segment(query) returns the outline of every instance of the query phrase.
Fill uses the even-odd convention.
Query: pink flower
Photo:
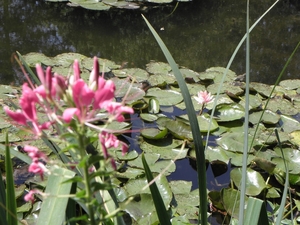
[[[39,78],[41,82],[41,85],[37,88],[34,90],[37,92],[43,97],[47,97],[52,98],[50,97],[55,96],[55,85],[52,89],[53,77],[52,79],[51,67],[47,67],[46,71],[46,75],[44,75],[44,72],[41,66],[42,65],[37,64],[36,66],[36,70]]]
[[[93,68],[90,74],[89,81],[89,87],[93,90],[97,90],[98,86],[99,69],[99,65],[98,58],[96,57],[94,57],[94,61]]]
[[[27,119],[21,110],[19,109],[15,112],[12,111],[8,108],[10,107],[4,106],[4,110],[7,115],[16,122],[21,125],[27,125]]]
[[[33,146],[25,145],[24,147],[24,151],[28,153],[28,155],[32,160],[39,159],[44,159],[42,160],[47,161],[47,159],[46,155],[37,148]]]
[[[206,91],[201,91],[199,92],[198,93],[198,97],[194,96],[195,100],[199,103],[197,104],[206,104],[212,101],[213,101],[214,97],[209,93]]]
[[[104,78],[100,77],[98,79],[98,87],[95,93],[95,97],[93,105],[94,110],[95,109],[100,109],[105,108],[103,107],[107,105],[107,103],[112,101],[114,97],[115,86],[113,82],[114,81],[108,80],[107,82]]]
[[[51,122],[46,122],[40,125],[38,121],[36,108],[36,104],[40,101],[39,100],[36,93],[30,88],[29,88],[27,83],[23,84],[23,89],[22,96],[19,101],[22,110],[18,110],[15,112],[11,111],[8,107],[5,106],[4,109],[8,116],[10,116],[13,120],[21,125],[27,125],[27,122],[31,122],[34,132],[37,136],[41,136],[41,131],[45,129],[48,129],[51,124]]]
[[[34,160],[33,160],[28,169],[29,172],[31,172],[35,174],[39,174],[42,180],[43,180],[43,175],[45,174],[43,173],[48,171],[44,164],[37,159],[36,159]]]
[[[47,161],[47,159],[46,155],[37,148],[33,146],[26,145],[25,147],[24,145],[24,151],[28,153],[28,155],[32,160],[32,162],[28,169],[28,171],[40,175],[42,180],[43,180],[43,175],[47,170],[47,169],[43,163],[39,161],[41,159],[45,161]]]
[[[125,119],[123,115],[121,114],[126,113],[133,114],[134,112],[134,110],[130,107],[124,106],[120,103],[116,102],[109,102],[104,108],[112,115],[113,115],[115,119],[119,122],[123,122]]]
[[[73,100],[76,106],[76,108],[68,108],[64,111],[63,116],[64,121],[68,123],[70,122],[74,115],[76,115],[81,123],[84,123],[88,116],[88,109],[93,100],[95,95],[93,91],[89,89],[88,85],[81,79],[80,79],[76,81],[75,82],[72,88],[73,98]]]
[[[99,134],[100,145],[101,143],[103,153],[105,158],[108,158],[109,156],[107,149],[111,148],[112,147],[116,148],[120,146],[118,145],[121,145],[122,153],[124,154],[126,153],[128,149],[128,145],[123,142],[119,141],[117,137],[114,134],[103,131]]]
[[[39,190],[35,189],[34,190],[30,190],[24,197],[24,200],[28,202],[29,201],[31,201],[33,203],[35,199],[34,198],[34,194],[41,194],[41,192]]]

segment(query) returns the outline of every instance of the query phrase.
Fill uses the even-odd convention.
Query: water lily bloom
[[[199,103],[197,104],[206,104],[212,101],[213,101],[214,97],[209,93],[205,90],[206,91],[202,91],[198,92],[198,96],[194,96],[195,100]]]

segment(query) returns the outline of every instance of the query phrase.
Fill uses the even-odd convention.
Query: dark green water
[[[23,77],[16,64],[11,62],[11,56],[14,51],[18,51],[23,54],[36,51],[51,56],[65,52],[76,52],[90,56],[95,55],[121,63],[127,62],[129,67],[143,67],[151,60],[165,61],[164,57],[141,17],[141,11],[126,11],[116,10],[112,12],[103,12],[89,11],[78,8],[71,8],[63,4],[48,3],[41,1],[2,0],[0,6],[0,83],[6,84],[13,83],[17,85],[23,82]],[[188,67],[199,72],[213,66],[221,66],[225,67],[231,55],[245,32],[246,1],[227,0],[205,1],[197,1],[189,3],[181,3],[172,15],[168,16],[173,9],[174,5],[151,9],[143,12],[161,36],[179,65]],[[288,57],[300,39],[300,13],[295,6],[280,2],[260,23],[251,34],[251,80],[270,84],[274,83]],[[251,25],[274,1],[266,0],[252,0],[251,5]],[[284,76],[284,79],[293,78],[298,78],[300,73],[300,53],[299,50]],[[242,75],[245,71],[244,53],[246,48],[243,46],[234,62],[232,70]]]

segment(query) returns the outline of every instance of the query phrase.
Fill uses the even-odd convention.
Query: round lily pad
[[[161,139],[165,137],[167,135],[168,131],[166,128],[162,130],[155,128],[145,128],[140,131],[142,132],[140,132],[143,137],[150,139]]]
[[[159,103],[160,105],[171,106],[175,105],[183,100],[181,93],[171,90],[162,90],[158,88],[153,88],[149,89],[146,96],[156,97],[159,101]]]

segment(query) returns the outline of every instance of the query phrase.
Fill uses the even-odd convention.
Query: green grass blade
[[[166,209],[162,198],[155,182],[153,182],[149,187],[151,192],[156,210],[160,223],[160,224],[167,225],[171,225],[170,218],[170,217]],[[153,177],[152,172],[151,172],[146,160],[145,159],[144,154],[142,154],[142,161],[145,172],[147,179],[148,183],[150,183],[153,179]]]
[[[286,176],[285,179],[284,189],[281,197],[282,197],[280,206],[277,218],[276,219],[276,225],[280,225],[283,215],[285,207],[285,204],[287,196],[287,192],[289,188],[289,169],[284,156],[280,139],[277,128],[276,130],[275,128],[276,139],[277,138],[280,150],[281,150],[282,157],[284,162]]]
[[[7,225],[8,225],[6,217],[6,195],[4,183],[1,175],[0,184],[0,224]],[[0,168],[0,173],[2,176],[2,172]]]
[[[6,144],[5,142],[6,148],[5,160],[6,178],[6,205],[7,213],[6,215],[7,219],[7,223],[10,225],[17,225],[18,223],[16,208],[15,190],[14,186],[13,171],[9,145],[8,137],[8,133],[6,133]]]
[[[248,142],[249,110],[249,94],[250,72],[250,41],[249,20],[249,10],[250,6],[249,4],[249,0],[247,0],[247,8],[246,29],[246,76],[245,105],[245,109],[244,130],[244,134],[243,153],[243,157],[241,187],[240,186],[241,193],[240,197],[239,214],[239,225],[241,225],[245,224],[244,221],[244,217],[245,199],[246,195],[247,169],[248,147]]]
[[[71,182],[64,182],[71,178],[76,174],[69,170],[62,168],[55,168],[51,173],[51,175],[49,176],[45,192],[45,194],[50,194],[43,201],[37,225],[52,225],[56,224],[58,225],[62,224],[65,220],[65,214],[67,206],[68,200],[69,200],[68,196],[71,190],[72,184]]]
[[[191,97],[184,79],[178,67],[166,46],[165,45],[162,40],[154,29],[145,17],[143,16],[144,20],[158,43],[166,58],[171,67],[174,74],[176,78],[182,94],[185,103],[188,116],[191,126],[192,133],[195,146],[196,154],[196,161],[198,177],[199,191],[200,202],[199,209],[199,222],[201,221],[202,224],[207,224],[207,200],[206,177],[206,166],[203,142],[194,107],[192,103]]]
[[[261,200],[256,198],[250,197],[249,196],[247,203],[247,208],[245,212],[245,217],[244,224],[255,225],[265,225],[269,224],[265,203]]]
[[[34,81],[37,85],[40,85],[41,83],[37,76],[36,75],[31,69],[24,59],[21,54],[18,51],[16,52],[20,60],[24,66],[27,72],[30,74]]]

